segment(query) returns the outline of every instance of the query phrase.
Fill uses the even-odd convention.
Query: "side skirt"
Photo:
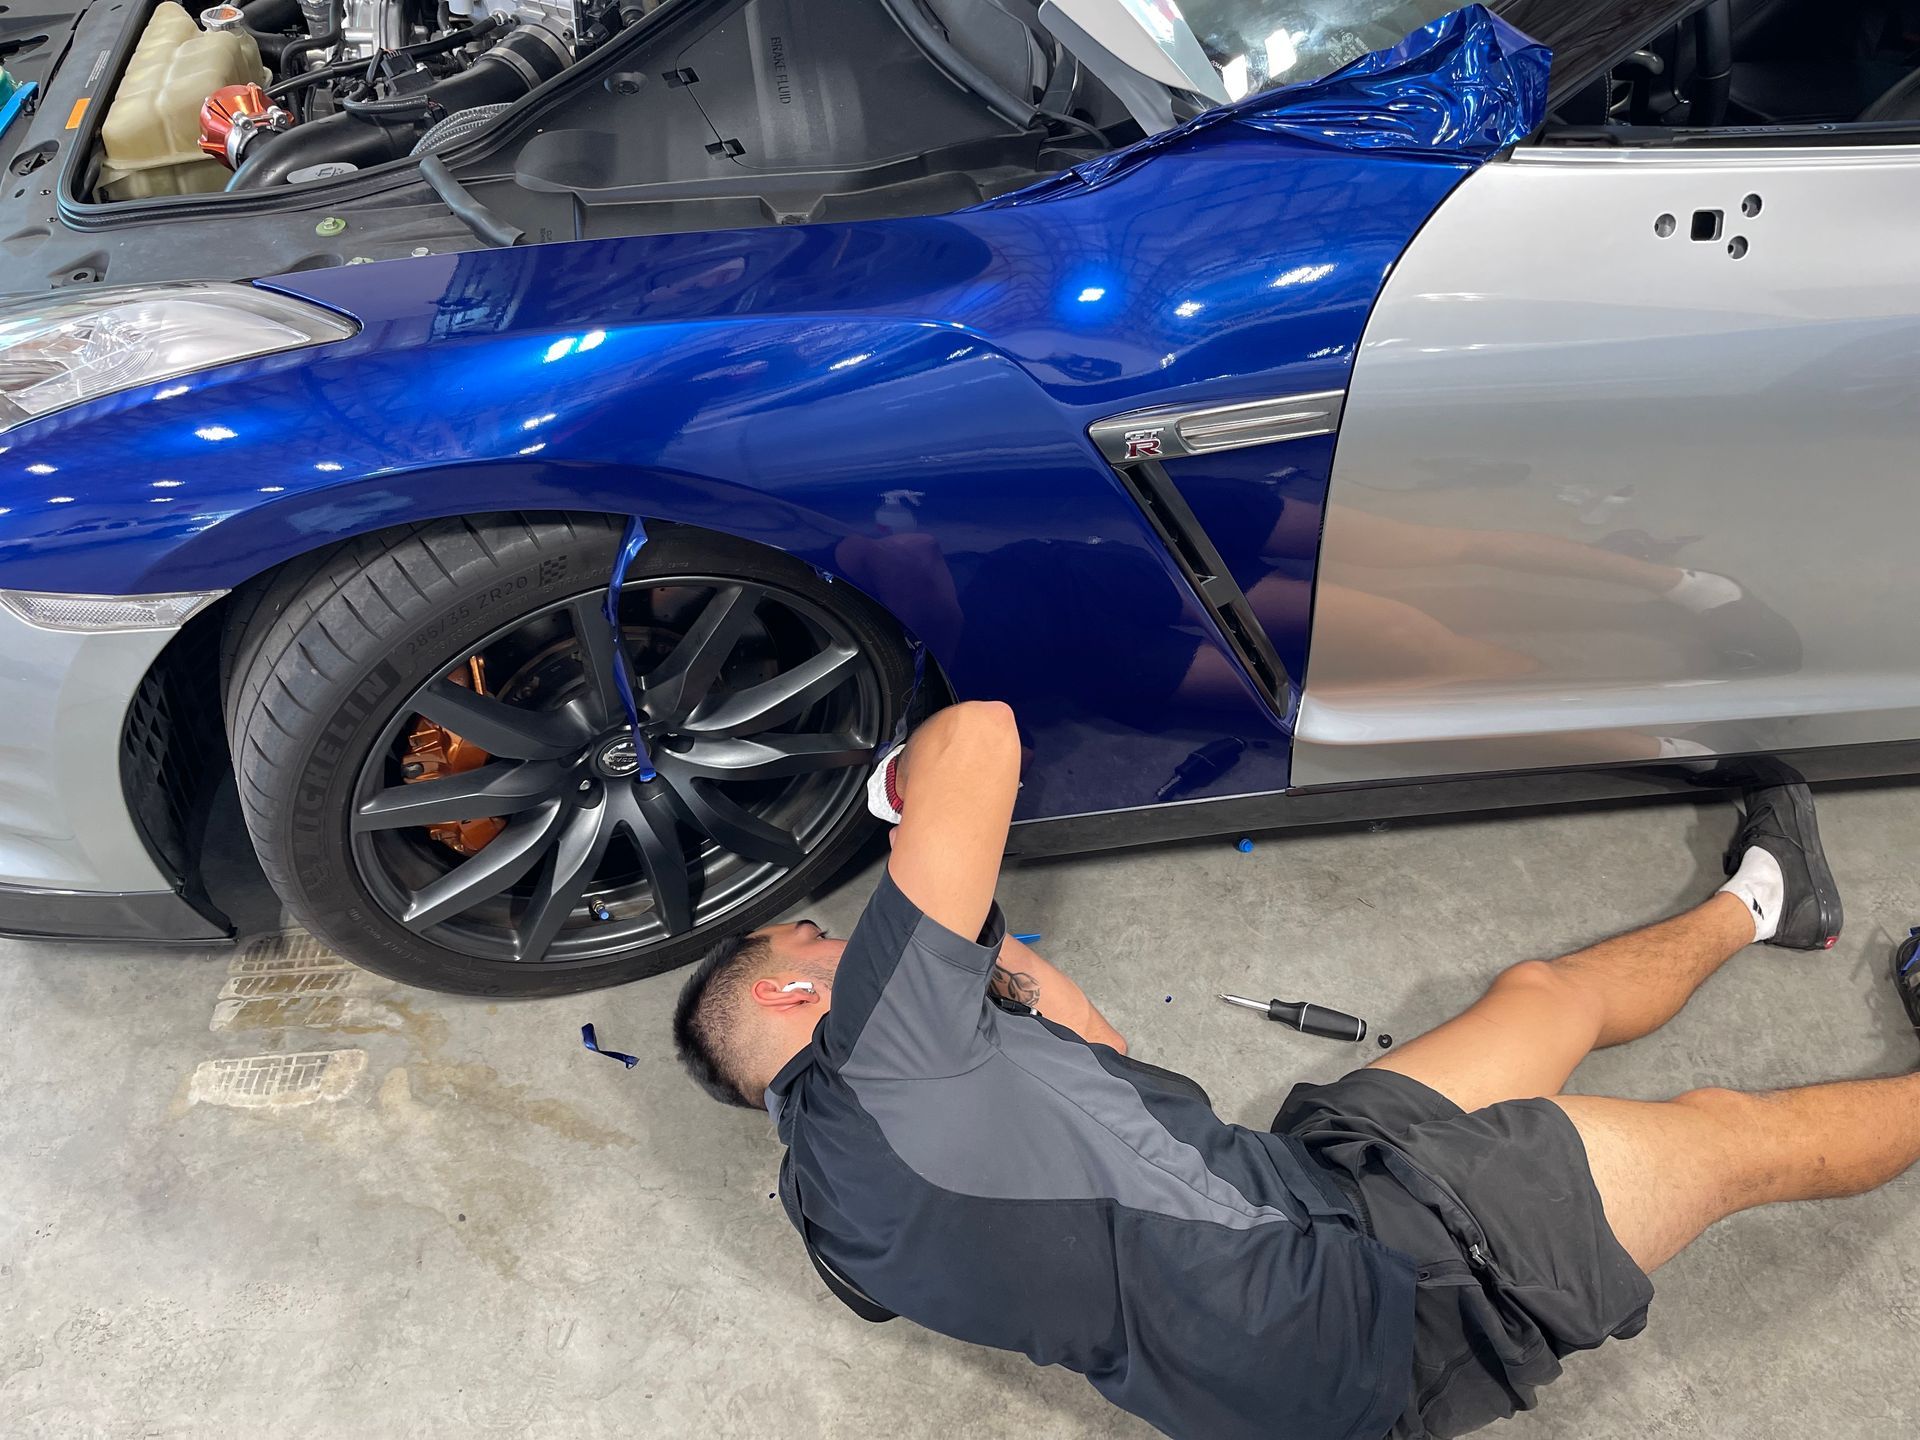
[[[1012,858],[1041,858],[1204,838],[1324,825],[1654,799],[1699,799],[1751,785],[1803,780],[1814,784],[1920,775],[1920,740],[1721,758],[1705,771],[1678,764],[1629,764],[1564,771],[1530,771],[1360,785],[1319,787],[1016,822],[1005,853]]]

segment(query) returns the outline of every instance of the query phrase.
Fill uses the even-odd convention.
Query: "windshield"
[[[1176,13],[1182,14],[1223,81],[1229,99],[1236,100],[1267,87],[1315,80],[1372,51],[1392,47],[1413,31],[1457,10],[1460,0],[1287,0],[1182,0]],[[1170,7],[1172,0],[1157,0]]]

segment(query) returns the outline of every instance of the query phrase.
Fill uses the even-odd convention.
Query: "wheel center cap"
[[[594,756],[594,766],[601,774],[610,778],[624,778],[634,775],[640,768],[640,761],[632,735],[625,735],[604,744]]]

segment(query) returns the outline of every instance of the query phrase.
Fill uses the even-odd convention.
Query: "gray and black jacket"
[[[1195,1082],[1090,1044],[1025,1009],[992,1000],[987,986],[1005,931],[997,905],[976,944],[925,917],[887,876],[867,907],[840,961],[830,1005],[809,1046],[778,1073],[765,1097],[787,1150],[780,1191],[790,1217],[830,1266],[883,1306],[938,1332],[1082,1372],[1106,1398],[1176,1437],[1334,1440],[1383,1437],[1408,1401],[1414,1286],[1411,1262],[1365,1236],[1350,1203],[1293,1139],[1221,1122]]]

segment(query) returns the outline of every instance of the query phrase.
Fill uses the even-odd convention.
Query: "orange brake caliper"
[[[403,781],[411,783],[472,771],[489,761],[490,753],[424,717],[418,717],[407,738],[407,756],[402,765]],[[503,830],[505,822],[497,817],[441,822],[428,827],[432,838],[464,855],[476,854]],[[448,679],[486,695],[484,660],[476,654],[462,667],[450,672]]]

